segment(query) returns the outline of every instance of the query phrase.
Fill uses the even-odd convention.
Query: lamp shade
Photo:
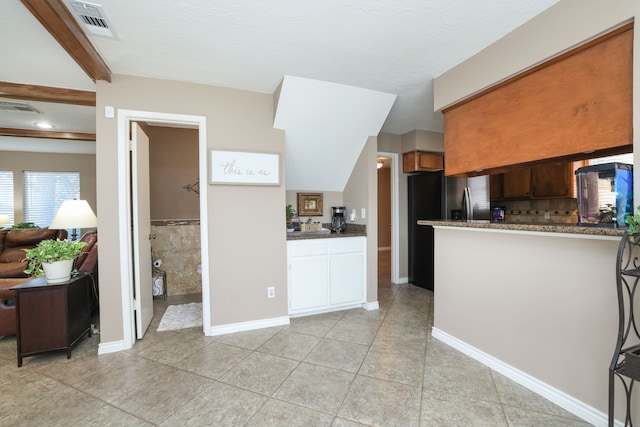
[[[91,228],[97,226],[97,217],[89,205],[86,200],[65,200],[60,207],[53,219],[49,227],[50,229]]]
[[[11,221],[10,216],[7,214],[0,214],[0,225],[9,224]]]

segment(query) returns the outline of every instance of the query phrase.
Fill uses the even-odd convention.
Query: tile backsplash
[[[578,220],[576,199],[550,199],[546,200],[525,200],[503,201],[491,204],[492,208],[495,206],[500,206],[505,208],[505,221],[510,223],[573,224],[577,224]],[[546,213],[549,217],[544,217]]]

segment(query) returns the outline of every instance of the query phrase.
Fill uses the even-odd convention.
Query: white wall
[[[347,219],[347,223],[362,224],[366,226],[367,240],[367,302],[372,303],[377,302],[377,284],[378,270],[377,234],[377,137],[371,136],[367,140],[363,149],[345,187],[343,194],[344,203],[348,210],[356,209],[356,221],[352,222]],[[366,218],[361,218],[361,208],[366,209]]]

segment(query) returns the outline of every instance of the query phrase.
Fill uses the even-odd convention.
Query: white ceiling
[[[432,79],[482,49],[558,1],[554,0],[349,0],[135,0],[95,0],[105,11],[119,37],[117,41],[90,35],[91,40],[114,73],[202,83],[273,93],[285,75],[336,83],[393,94],[398,96],[382,128],[386,132],[402,134],[415,129],[442,131],[441,113],[434,113]],[[0,80],[95,91],[93,83],[18,0],[1,0],[0,53],[3,59]],[[85,114],[77,114],[77,129],[58,129],[84,131],[96,123],[86,124]],[[8,127],[6,113],[0,113],[0,127]],[[53,114],[53,108],[43,108],[44,112]]]
[[[369,136],[378,134],[397,96],[391,94],[360,88],[321,81],[289,76],[285,76],[281,88],[273,127],[285,130],[286,159],[285,164],[287,188],[302,191],[315,191],[320,188],[326,191],[343,191],[353,169]],[[326,166],[331,165],[330,171]]]

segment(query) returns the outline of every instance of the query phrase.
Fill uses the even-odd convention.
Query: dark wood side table
[[[84,273],[80,273],[66,282],[53,284],[48,284],[43,276],[10,288],[16,291],[17,349],[18,367],[22,366],[23,357],[51,351],[66,350],[68,360],[71,356],[71,349],[84,335],[91,336],[91,301],[90,297],[91,281],[91,275]]]

